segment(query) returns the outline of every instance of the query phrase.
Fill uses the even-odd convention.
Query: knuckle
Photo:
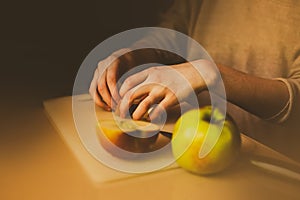
[[[107,74],[107,82],[111,83],[115,83],[117,79],[115,75],[116,74],[111,72]]]
[[[142,110],[146,112],[151,106],[151,104],[152,106],[154,102],[154,98],[150,97],[149,97],[145,99],[141,102],[140,106]]]
[[[120,65],[121,61],[120,58],[115,58],[112,64],[115,66],[116,66]]]
[[[144,100],[145,104],[147,105],[151,105],[155,102],[154,101],[155,98],[151,96],[149,96],[145,99]]]
[[[100,84],[98,87],[98,91],[101,93],[103,93],[105,91],[104,87]]]
[[[111,66],[116,63],[118,62],[118,56],[114,55],[110,55],[106,60],[106,64],[110,66]]]
[[[168,99],[173,100],[171,101],[177,100],[177,95],[175,93],[171,92],[170,94],[169,92]]]
[[[114,57],[110,57],[110,59],[107,63],[108,67],[107,65],[107,70],[116,70],[120,64],[121,63],[119,58]]]
[[[144,111],[148,110],[148,107],[150,107],[150,103],[148,101],[144,100],[141,104],[140,102],[140,108]]]
[[[149,68],[150,72],[155,72],[159,71],[159,67],[158,66],[154,66],[154,67]]]
[[[104,60],[100,60],[102,61],[99,61],[97,65],[97,69],[101,69],[104,65]]]
[[[124,85],[130,88],[133,86],[133,82],[131,78],[127,78],[124,82]]]
[[[130,91],[128,91],[124,97],[126,101],[127,100],[129,104],[133,104],[135,102],[136,98],[134,94],[134,92]]]
[[[98,68],[99,72],[104,71],[108,68],[110,63],[111,63],[109,57],[107,58],[106,59],[99,62],[98,65],[97,70]]]
[[[157,70],[155,68],[157,67],[152,67],[150,68],[149,68],[145,71],[148,73],[152,73]]]
[[[124,97],[125,100],[128,100],[129,104],[130,103],[134,102],[134,97],[133,93],[129,91],[129,93],[128,91]]]

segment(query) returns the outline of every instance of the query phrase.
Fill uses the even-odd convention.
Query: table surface
[[[157,198],[162,199],[198,199],[202,198],[217,199],[300,199],[299,182],[269,173],[255,167],[246,162],[241,161],[236,163],[230,170],[215,176],[198,176],[187,172],[180,168],[134,177],[123,179],[101,184],[96,184],[88,175],[76,157],[59,135],[48,119],[43,108],[39,106],[28,106],[25,108],[17,107],[16,110],[3,107],[1,118],[1,131],[6,134],[1,135],[0,168],[0,184],[1,188],[0,199],[121,199],[153,199]]]

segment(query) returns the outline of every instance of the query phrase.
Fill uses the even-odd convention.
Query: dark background
[[[112,0],[108,1],[98,0],[53,0],[49,1],[39,0],[11,0],[9,1],[1,1],[0,6],[0,178],[0,199],[96,199],[99,189],[94,187],[71,152],[49,122],[43,108],[43,101],[48,99],[72,94],[73,83],[78,69],[86,56],[94,47],[112,35],[131,28],[156,25],[157,15],[163,7],[163,0]]]
[[[99,43],[109,37],[115,34],[128,29],[147,26],[153,26],[157,23],[158,13],[165,9],[169,1],[155,0],[148,1],[132,0],[112,0],[108,1],[96,0],[75,1],[67,0],[57,1],[59,0],[47,1],[29,0],[27,1],[10,1],[1,6],[1,70],[0,81],[1,101],[19,104],[26,103],[27,96],[34,96],[27,103],[31,104],[41,103],[45,99],[72,94],[73,83],[78,69],[85,56]]]
[[[63,0],[42,1],[37,0],[13,1],[1,2],[0,9],[0,94],[0,161],[4,155],[5,160],[11,160],[13,156],[37,146],[33,142],[46,135],[35,120],[35,113],[40,118],[43,111],[43,101],[52,98],[72,95],[73,84],[78,70],[83,60],[92,49],[104,40],[122,31],[137,27],[152,26],[157,25],[158,14],[168,6],[170,1],[160,0],[143,1],[137,0],[87,0],[83,1]],[[16,156],[17,160],[22,157]]]

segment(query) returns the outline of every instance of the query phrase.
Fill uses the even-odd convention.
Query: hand
[[[197,95],[197,93],[207,88],[206,83],[198,71],[200,68],[207,72],[201,74],[204,75],[211,74],[209,80],[213,80],[214,78],[211,67],[212,63],[206,60],[198,60],[192,65],[191,63],[185,63],[177,65],[153,67],[133,75],[127,78],[122,85],[120,89],[120,95],[122,99],[119,106],[119,113],[121,117],[126,117],[129,108],[136,99],[142,99],[133,114],[133,119],[141,119],[147,112],[152,105],[157,104],[159,105],[150,113],[150,118],[154,119],[158,116],[165,110],[178,104],[188,100],[193,95]],[[197,70],[193,65],[197,65]]]
[[[99,106],[108,111],[114,108],[120,99],[120,96],[118,92],[117,83],[118,79],[127,71],[134,65],[134,60],[132,52],[128,49],[122,49],[115,52],[111,55],[98,63],[98,66],[94,73],[93,79],[90,85],[89,91],[95,102]]]

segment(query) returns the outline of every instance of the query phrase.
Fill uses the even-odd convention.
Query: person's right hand
[[[105,59],[99,62],[97,67],[94,73],[93,79],[90,85],[89,92],[93,98],[95,103],[104,109],[110,111],[115,108],[120,99],[120,97],[117,86],[117,82],[119,78],[135,64],[134,62],[133,53],[128,49],[120,49],[109,56]]]
[[[136,120],[142,119],[147,113],[152,106],[156,106],[150,113],[150,119],[157,119],[164,111],[168,111],[169,109],[184,103],[188,103],[192,105],[196,104],[198,94],[203,91],[214,86],[219,80],[217,74],[217,69],[212,61],[201,59],[190,62],[188,62],[167,66],[158,66],[149,68],[129,76],[123,83],[119,91],[121,98],[118,110],[120,116],[124,117],[128,116],[128,112],[134,101],[138,100],[139,104],[132,114],[132,118]]]

